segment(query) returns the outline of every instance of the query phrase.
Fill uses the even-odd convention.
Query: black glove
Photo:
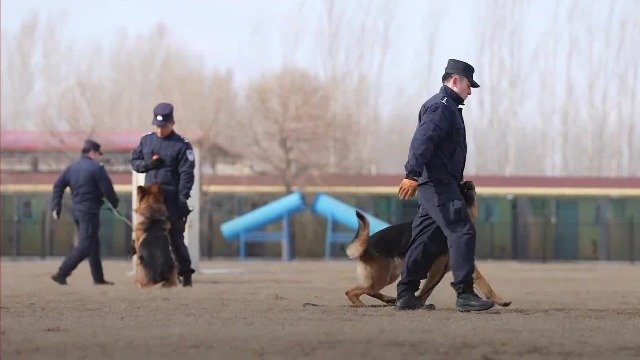
[[[163,165],[164,161],[162,158],[156,158],[158,159],[153,159],[145,163],[144,167],[146,172],[147,171],[148,171],[160,168]]]
[[[190,209],[186,200],[179,200],[178,207],[178,216],[181,218],[185,218],[189,215],[192,210]]]
[[[54,210],[52,210],[52,215],[54,219],[58,220],[60,217],[60,210],[58,209]]]

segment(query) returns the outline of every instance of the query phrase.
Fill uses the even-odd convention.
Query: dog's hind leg
[[[371,282],[369,289],[368,295],[387,304],[395,304],[397,298],[390,296],[379,293],[383,288],[395,282],[399,278],[402,264],[402,260],[394,259],[385,259],[385,260],[377,262],[375,266],[372,266]]]
[[[480,292],[484,295],[486,299],[492,300],[498,305],[503,307],[507,307],[511,305],[511,301],[505,301],[497,294],[495,292],[489,284],[485,277],[481,274],[476,265],[473,276],[474,280],[474,286],[478,288]]]
[[[419,290],[418,297],[421,303],[425,304],[428,298],[431,294],[434,289],[440,282],[444,276],[450,270],[449,255],[442,255],[435,260],[430,269],[426,280]]]

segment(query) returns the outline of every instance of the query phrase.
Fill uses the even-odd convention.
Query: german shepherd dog
[[[359,226],[354,239],[346,250],[348,257],[357,260],[357,277],[360,284],[344,292],[347,297],[355,306],[365,306],[359,297],[366,294],[388,304],[395,304],[396,298],[379,293],[383,288],[395,282],[400,276],[404,260],[412,235],[412,222],[405,222],[389,226],[369,236],[369,222],[363,214],[356,210]],[[446,249],[435,254],[436,258],[430,268],[426,281],[422,282],[420,289],[417,295],[423,305],[447,272],[451,270],[448,253]],[[492,300],[497,304],[504,307],[509,306],[512,302],[503,300],[492,288],[476,267],[473,275],[474,285],[486,298]],[[465,181],[461,186],[461,191],[471,218],[477,218],[476,192],[474,184],[470,181]],[[430,241],[446,244],[446,237],[439,227],[432,232]]]
[[[162,282],[162,287],[178,286],[177,268],[170,247],[170,242],[168,231],[170,225],[167,219],[168,212],[164,203],[163,192],[159,184],[153,184],[145,187],[141,186],[137,187],[138,204],[135,210],[138,218],[135,228],[135,239],[134,246],[137,257],[136,262],[136,285],[141,288],[150,287]]]

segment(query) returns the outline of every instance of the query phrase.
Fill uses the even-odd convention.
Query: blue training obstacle
[[[351,206],[324,193],[319,193],[311,207],[312,211],[327,218],[327,229],[325,243],[325,259],[330,259],[331,255],[331,245],[334,243],[348,243],[354,238],[354,232],[342,232],[334,231],[334,221],[335,221],[354,231],[358,229],[358,221],[355,212],[356,208]],[[389,224],[367,213],[361,211],[369,221],[371,234],[389,226]]]
[[[246,244],[252,242],[282,242],[282,258],[287,261],[292,259],[291,246],[291,240],[288,223],[290,215],[294,214],[301,211],[306,207],[302,193],[295,192],[273,201],[265,205],[248,212],[238,217],[221,224],[220,229],[223,236],[229,241],[239,240],[239,256],[242,260],[246,258]],[[282,221],[282,230],[269,232],[257,230],[277,221]]]

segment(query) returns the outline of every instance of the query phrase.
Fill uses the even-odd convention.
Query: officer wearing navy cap
[[[398,195],[401,199],[409,199],[417,193],[419,206],[412,228],[412,239],[405,257],[401,279],[397,285],[397,297],[396,308],[400,310],[413,310],[422,308],[422,305],[415,296],[420,280],[425,279],[433,257],[428,254],[430,248],[440,248],[439,244],[431,244],[439,237],[429,237],[439,226],[446,236],[453,276],[454,280],[451,284],[457,294],[456,305],[459,311],[482,311],[493,307],[493,301],[481,299],[473,290],[473,277],[475,257],[476,230],[470,218],[460,190],[467,153],[466,131],[462,113],[462,105],[471,93],[471,89],[481,87],[474,79],[474,68],[468,63],[451,58],[445,68],[440,91],[425,102],[419,111],[418,124],[409,148],[408,160],[405,165],[405,177],[399,186]]]
[[[155,132],[151,132],[143,136],[138,146],[132,153],[131,165],[133,170],[139,173],[145,173],[145,185],[160,184],[164,192],[165,204],[169,213],[170,228],[169,233],[172,248],[178,264],[178,274],[181,278],[184,287],[192,286],[192,275],[194,271],[191,267],[191,262],[187,247],[184,243],[184,234],[187,217],[191,211],[187,204],[194,181],[195,157],[192,145],[185,139],[174,131],[174,107],[169,103],[160,103],[154,108],[152,124],[156,127]]]
[[[59,219],[62,207],[62,198],[66,188],[70,186],[72,199],[72,215],[78,231],[78,243],[73,249],[71,253],[62,263],[57,273],[52,276],[53,280],[61,285],[67,285],[66,279],[78,265],[82,261],[88,257],[94,284],[99,285],[110,285],[114,283],[105,280],[100,257],[100,243],[98,235],[100,226],[99,213],[104,198],[111,203],[114,208],[118,206],[119,200],[116,194],[111,180],[105,169],[97,160],[102,154],[100,144],[88,138],[84,143],[81,158],[65,169],[53,186],[52,207],[52,212],[54,219]]]

